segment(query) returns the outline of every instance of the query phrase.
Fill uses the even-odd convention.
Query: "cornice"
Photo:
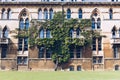
[[[83,5],[88,6],[86,5],[90,6],[89,5],[93,6],[97,5],[98,6],[102,6],[100,5],[105,6],[120,6],[120,2],[0,2],[0,5],[62,5],[60,6],[65,5],[80,5],[85,6]]]

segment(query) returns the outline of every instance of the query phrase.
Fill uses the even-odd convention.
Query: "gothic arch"
[[[19,19],[26,16],[30,19],[31,19],[30,15],[30,11],[29,13],[28,9],[25,8],[20,11],[22,12],[20,12],[18,17]]]
[[[6,24],[3,29],[3,30],[6,29],[9,31],[10,31],[10,29]]]
[[[100,12],[96,7],[92,12],[92,13],[91,17],[96,16],[100,16]]]

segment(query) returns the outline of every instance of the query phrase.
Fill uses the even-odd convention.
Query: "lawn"
[[[60,71],[62,72],[58,71],[56,72],[54,71],[0,71],[0,80],[120,80],[120,72],[118,71],[114,72],[114,71],[107,72],[109,71],[99,71],[101,72],[94,71],[96,72],[91,71],[77,72],[72,72],[72,71],[70,72],[66,71],[68,72]]]

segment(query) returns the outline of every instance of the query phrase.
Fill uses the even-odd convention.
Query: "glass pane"
[[[46,58],[51,58],[52,53],[51,50],[47,50],[46,53]]]
[[[82,17],[82,10],[80,8],[79,13],[79,19],[83,18]]]
[[[95,29],[95,21],[96,20],[92,19],[92,29]]]
[[[46,33],[46,38],[51,38],[51,35],[50,30],[47,30]]]
[[[67,11],[67,19],[70,19],[71,17],[71,10],[69,8]]]
[[[23,19],[20,19],[19,26],[19,27],[22,31],[24,28],[24,23]]]
[[[25,27],[28,31],[29,25],[29,19],[26,19],[25,23]]]
[[[42,28],[40,31],[40,38],[44,38],[44,30]]]
[[[7,53],[7,47],[8,49],[7,45],[2,45],[1,57],[1,58],[5,58]]]
[[[27,51],[28,49],[28,38],[24,38],[24,50]]]
[[[71,66],[69,67],[70,71],[74,71],[74,66]]]
[[[42,19],[42,10],[39,10],[38,15],[38,19]]]
[[[23,57],[23,64],[27,64],[27,57]]]
[[[44,47],[40,47],[39,50],[39,56],[37,57],[41,58],[44,58]]]
[[[76,53],[76,57],[79,58],[83,57],[81,56],[81,52],[80,49],[75,50],[78,51]]]
[[[50,19],[53,19],[53,10],[51,8],[50,13]]]
[[[44,19],[48,19],[48,11],[46,10],[44,10]]]
[[[77,66],[77,71],[81,71],[81,66]]]
[[[21,51],[22,50],[22,46],[23,38],[19,38],[18,41],[19,42],[18,45],[18,50]]]

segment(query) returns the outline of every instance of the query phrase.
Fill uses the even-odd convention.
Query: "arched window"
[[[101,25],[101,21],[99,17],[97,20],[97,29],[100,29]]]
[[[79,19],[82,19],[82,9],[79,9],[79,14],[78,12],[79,16],[78,15]]]
[[[19,22],[19,29],[22,30],[24,29],[24,22],[22,18],[21,18]]]
[[[50,9],[49,14],[49,19],[53,19],[53,9]]]
[[[46,32],[46,38],[51,38],[51,33],[49,29],[47,29]]]
[[[4,38],[8,38],[9,31],[5,25],[5,28],[3,30],[3,36]]]
[[[44,19],[48,19],[48,10],[46,9],[44,9]]]
[[[11,9],[8,9],[7,12],[7,19],[10,19],[11,17]]]
[[[42,19],[42,10],[40,8],[38,11],[38,19]]]
[[[28,30],[29,26],[29,21],[28,17],[25,21],[25,29]]]
[[[2,10],[1,19],[5,19],[6,17],[5,9],[3,8]]]
[[[76,37],[79,38],[80,36],[80,30],[81,29],[77,28],[76,33]]]
[[[114,26],[112,30],[112,38],[115,38],[116,36],[116,32],[117,30],[115,26]]]
[[[111,8],[109,11],[109,19],[113,19],[113,10]]]
[[[71,10],[69,8],[67,11],[67,19],[70,19],[71,17]]]
[[[40,38],[42,38],[43,40],[44,36],[44,29],[41,29],[40,32]]]
[[[75,30],[71,29],[70,30],[69,36],[72,38],[73,38],[74,31]]]
[[[96,19],[92,18],[92,29],[95,29],[95,20]]]

